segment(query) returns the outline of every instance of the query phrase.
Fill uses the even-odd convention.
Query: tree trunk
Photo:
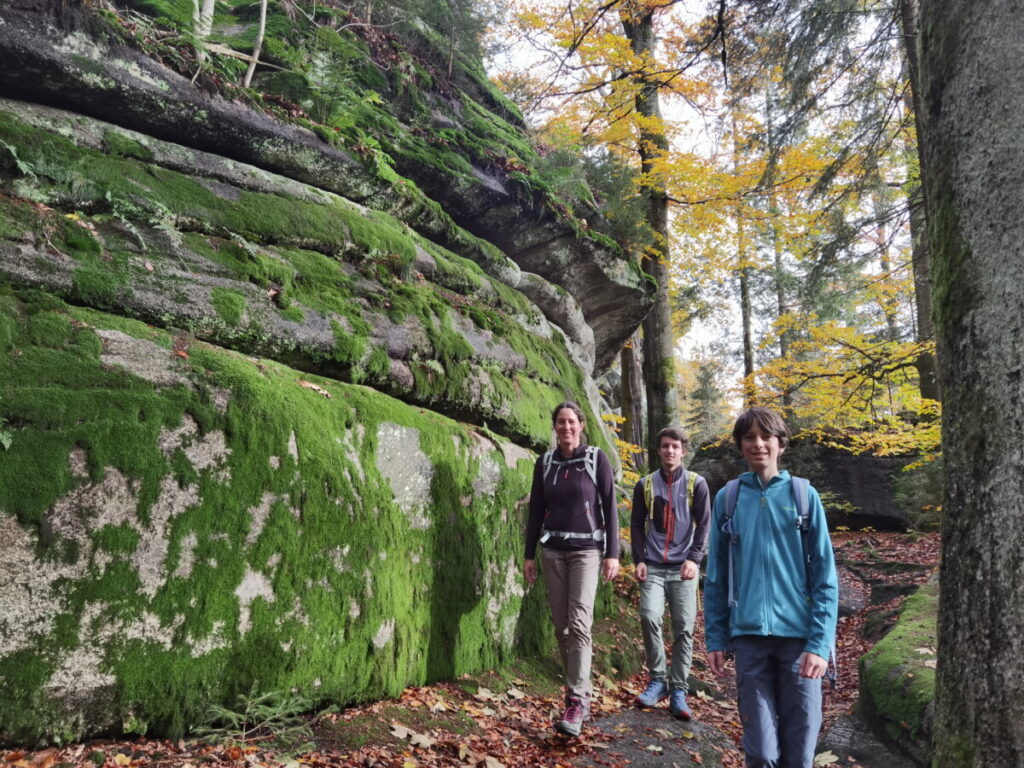
[[[250,87],[252,78],[256,69],[261,51],[265,33],[268,0],[261,0],[259,21],[257,35],[253,48],[252,57],[246,73],[244,77],[242,85],[246,88]]]
[[[643,382],[640,367],[640,340],[638,332],[624,346],[620,354],[621,372],[621,415],[627,420],[622,424],[621,439],[638,446],[643,446]]]
[[[983,768],[1024,765],[1024,540],[1024,479],[1020,426],[1024,421],[1024,218],[1020,213],[1024,206],[1024,143],[1020,139],[1020,116],[1024,111],[1024,19],[1019,3],[1005,0],[924,0],[921,4],[925,189],[928,205],[936,325],[943,397],[943,451],[947,469],[941,582],[934,761],[936,768]]]
[[[910,210],[910,228],[912,244],[912,268],[914,280],[917,329],[916,338],[918,342],[934,339],[935,334],[932,319],[932,304],[926,202],[921,187],[917,186],[908,191]],[[909,75],[910,89],[904,95],[905,106],[914,116],[919,149],[924,143],[922,120],[918,33],[919,6],[916,0],[901,0],[900,8],[906,66]],[[941,399],[935,355],[929,352],[921,354],[916,362],[921,397],[937,401]],[[922,164],[921,177],[925,171]]]
[[[752,329],[752,306],[750,294],[750,268],[744,264],[739,270],[740,302],[742,329],[744,380],[743,387],[744,405],[748,407],[753,404],[755,393],[753,374],[754,370],[753,338]],[[738,225],[740,245],[738,249],[741,265],[745,257],[743,226],[742,222]]]
[[[755,394],[754,379],[754,358],[752,324],[751,277],[751,269],[749,263],[749,245],[744,216],[742,209],[742,202],[737,202],[736,207],[737,266],[739,279],[742,338],[743,372],[744,376],[743,389],[744,406],[752,406]],[[734,104],[732,116],[732,132],[734,164],[738,171],[741,164],[741,160],[738,142],[738,128]]]
[[[201,63],[205,61],[206,53],[204,45],[212,30],[215,5],[215,0],[201,0],[193,0],[193,32],[196,40],[195,51],[197,61]]]
[[[643,363],[647,405],[647,436],[650,466],[658,466],[657,447],[652,443],[661,428],[679,424],[677,381],[669,288],[668,198],[664,180],[656,175],[654,165],[668,153],[668,141],[664,131],[660,129],[661,120],[658,85],[641,79],[635,101],[637,112],[646,119],[639,135],[638,147],[648,206],[647,221],[654,234],[654,243],[644,268],[657,285],[654,305],[643,321],[644,354]],[[653,57],[655,50],[653,10],[642,3],[630,3],[623,6],[621,20],[632,49],[638,56]]]

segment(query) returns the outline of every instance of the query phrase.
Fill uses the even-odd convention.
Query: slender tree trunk
[[[246,73],[244,77],[242,85],[246,88],[250,86],[260,55],[264,38],[266,25],[267,7],[268,0],[261,0],[259,22],[257,36],[253,48],[252,57]]]
[[[876,219],[874,238],[878,248],[879,264],[882,274],[889,275],[892,271],[887,229],[883,219],[885,211],[885,204],[880,190],[882,182],[876,167],[874,171],[876,187],[871,196],[873,209]],[[888,339],[894,341],[898,339],[900,335],[894,298],[883,295],[879,302],[886,321]]]
[[[201,63],[205,61],[206,53],[204,46],[206,40],[212,31],[215,4],[215,0],[200,0],[193,0],[193,30],[197,43],[195,50],[197,61]]]
[[[1024,195],[1024,143],[1020,138],[1020,117],[1024,112],[1024,15],[1014,0],[921,0],[921,79],[923,100],[925,193],[928,205],[935,315],[943,397],[943,451],[946,464],[945,520],[943,525],[934,760],[935,768],[986,768],[1024,765],[1024,479],[1021,426],[1024,421]]]
[[[749,407],[753,402],[756,392],[753,380],[754,364],[752,324],[752,306],[750,292],[750,268],[744,264],[739,270],[740,302],[742,329],[744,383],[744,404]],[[739,259],[742,265],[745,258],[745,237],[743,224],[739,223],[738,228],[739,250]]]
[[[776,297],[777,315],[780,319],[786,315],[789,309],[785,289],[785,282],[784,249],[778,221],[781,215],[777,202],[775,192],[773,188],[768,192],[769,214],[774,260],[774,274]],[[784,358],[788,356],[789,350],[789,334],[786,330],[779,334],[779,347],[780,357]]]
[[[751,406],[756,393],[753,382],[754,364],[753,336],[752,329],[751,270],[749,263],[749,246],[744,215],[742,209],[742,202],[735,205],[737,268],[739,279],[744,383],[743,388],[745,406]],[[734,104],[732,116],[732,132],[734,165],[738,170],[741,163],[741,159],[738,142],[738,128]]]
[[[916,341],[934,340],[935,334],[932,319],[932,305],[926,201],[921,186],[916,186],[908,192],[910,211],[910,228],[912,244],[912,266],[914,281],[917,328]],[[905,106],[914,116],[919,149],[924,141],[923,135],[918,40],[918,24],[919,10],[917,0],[901,0],[900,9],[904,43],[905,61],[909,77],[910,89],[904,94]],[[928,352],[920,355],[916,361],[921,397],[941,401],[941,396],[935,354]],[[922,178],[925,171],[922,163]]]
[[[633,335],[628,343],[624,346],[620,355],[621,379],[621,404],[622,416],[626,419],[621,430],[621,439],[638,446],[643,446],[643,383],[640,365],[640,339],[638,333]]]
[[[643,321],[644,348],[643,365],[647,405],[647,436],[650,466],[657,466],[657,451],[653,441],[661,428],[679,424],[677,381],[669,288],[668,198],[664,182],[655,174],[655,164],[668,153],[668,141],[661,124],[658,84],[640,81],[636,100],[636,111],[646,119],[640,131],[638,150],[641,161],[641,171],[646,180],[647,221],[654,234],[655,240],[650,257],[645,262],[645,270],[654,280],[657,286],[654,305]],[[620,19],[635,54],[652,58],[656,50],[652,8],[640,2],[629,2],[622,7]]]

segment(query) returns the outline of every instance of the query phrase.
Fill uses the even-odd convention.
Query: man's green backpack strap
[[[653,519],[654,509],[654,480],[659,470],[650,474],[643,479],[644,489],[644,497],[649,519]],[[698,474],[683,469],[686,478],[687,494],[687,503],[692,511],[693,505],[694,491]]]

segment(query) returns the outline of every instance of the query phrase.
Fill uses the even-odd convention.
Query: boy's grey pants
[[[591,679],[592,641],[591,634],[594,604],[603,553],[596,549],[578,550],[558,550],[541,547],[544,580],[548,593],[549,606],[564,669],[567,694],[588,702],[592,694]]]
[[[667,681],[672,690],[680,689],[686,691],[692,656],[692,638],[697,605],[697,579],[682,580],[679,566],[664,567],[648,565],[646,580],[640,583],[640,617],[648,671],[652,680],[666,680],[666,659],[662,634],[663,617],[667,598],[670,612],[673,636],[670,674]]]
[[[735,659],[739,709],[743,728],[743,744],[748,768],[811,768],[822,718],[822,680],[803,678],[799,676],[800,661],[805,645],[804,639],[752,636],[732,637]]]

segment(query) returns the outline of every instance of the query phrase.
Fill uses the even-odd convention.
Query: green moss
[[[86,266],[75,270],[72,276],[73,294],[80,300],[90,305],[102,308],[112,307],[116,304],[117,292],[117,285],[111,278],[110,272],[97,267]]]
[[[221,319],[230,325],[237,325],[241,323],[247,309],[247,302],[244,296],[239,292],[214,286],[211,292],[211,299],[214,307]]]
[[[96,547],[112,554],[130,554],[136,550],[139,542],[139,533],[134,529],[126,524],[120,525],[109,525],[100,529],[93,534],[93,540]]]
[[[902,614],[895,627],[864,656],[860,663],[861,689],[868,694],[861,697],[862,705],[884,721],[891,737],[897,741],[906,736],[914,740],[921,740],[926,710],[935,697],[935,649],[937,634],[938,586],[933,584],[922,587],[904,603]],[[934,649],[931,654],[922,654],[921,649]]]
[[[137,141],[115,130],[109,130],[104,133],[104,145],[107,152],[129,158],[146,161],[150,161],[154,159],[152,151]]]
[[[28,343],[51,348],[60,348],[67,342],[71,333],[71,324],[69,316],[49,311],[42,311],[31,315],[26,320],[25,336]]]
[[[281,311],[281,316],[286,319],[293,322],[300,323],[305,319],[305,314],[299,307],[291,306]]]
[[[91,310],[63,309],[78,322],[46,329],[46,347],[29,343],[28,332],[42,312],[32,302],[0,302],[22,355],[0,357],[4,409],[20,424],[19,438],[0,464],[0,481],[5,489],[4,511],[36,530],[46,511],[83,481],[71,474],[67,455],[75,448],[86,456],[90,484],[120,472],[137,495],[136,521],[102,527],[85,543],[108,554],[66,585],[52,634],[14,669],[0,658],[6,685],[0,720],[22,733],[51,734],[67,724],[48,710],[43,687],[56,663],[84,637],[104,639],[104,667],[118,682],[107,704],[155,733],[180,734],[214,701],[229,702],[239,691],[297,689],[315,698],[341,703],[395,695],[408,685],[502,664],[514,651],[509,639],[524,606],[504,590],[505,572],[519,560],[520,522],[510,517],[530,484],[532,461],[509,468],[497,447],[486,458],[503,469],[493,493],[472,490],[481,470],[463,426],[367,390],[305,375],[333,397],[298,385],[295,370],[194,343],[184,367],[191,384],[159,389],[121,369],[105,369],[95,350],[75,341],[89,326],[126,329],[168,347],[171,340],[161,331]],[[424,528],[410,526],[412,511],[396,503],[388,480],[377,470],[378,432],[385,423],[418,430],[405,450],[423,452],[434,472],[420,514],[431,522]],[[145,587],[132,559],[144,540],[167,536],[166,554],[156,586]],[[150,615],[177,639],[169,648],[159,641],[132,639],[132,632],[103,633],[103,627],[128,627]],[[210,465],[198,465],[186,456],[214,434],[222,434],[226,452]],[[187,416],[199,427],[169,458],[160,446]],[[43,552],[77,561],[90,555],[56,536],[40,543]],[[248,577],[270,588],[242,604],[237,592]],[[167,518],[166,499],[186,490],[194,499]],[[215,404],[215,392],[231,392],[226,411]],[[545,644],[526,635],[524,644]],[[379,368],[386,360],[370,355]]]

